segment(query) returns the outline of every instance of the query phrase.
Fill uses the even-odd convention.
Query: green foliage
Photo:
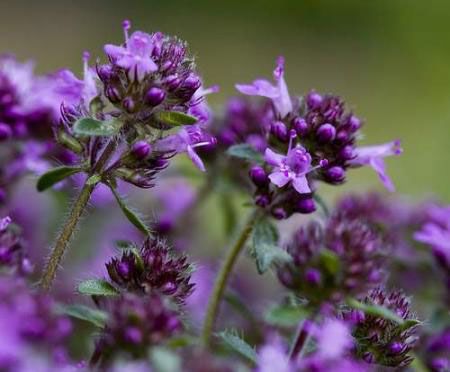
[[[255,259],[258,272],[262,274],[270,268],[272,264],[276,263],[285,262],[290,260],[290,255],[278,246],[278,232],[277,228],[270,219],[268,216],[262,216],[255,221],[255,223],[252,234],[252,241],[251,254]]]
[[[44,191],[59,182],[70,176],[82,171],[82,168],[78,167],[61,166],[56,168],[52,169],[40,176],[37,183],[37,190],[40,192]]]
[[[282,305],[277,305],[270,307],[264,315],[265,321],[270,324],[275,326],[286,327],[292,327],[298,325],[300,321],[307,318],[309,314],[306,308],[293,304],[284,304]]]
[[[261,164],[264,162],[263,157],[263,155],[254,149],[251,145],[245,144],[238,144],[232,146],[227,150],[227,154],[233,157],[236,157],[254,163]]]
[[[115,189],[111,186],[110,187],[116,199],[118,204],[126,218],[138,229],[144,234],[146,235],[150,235],[150,231],[147,227],[146,225],[138,215],[138,214],[133,211],[127,206],[125,202],[120,196]]]
[[[108,317],[107,313],[97,309],[93,309],[84,305],[78,304],[64,306],[61,308],[61,312],[71,317],[86,321],[92,324],[97,327],[102,328],[104,327],[107,321]]]
[[[181,112],[171,111],[159,111],[154,116],[157,121],[169,126],[172,127],[195,124],[198,120],[197,118],[190,115],[185,114]]]
[[[229,330],[224,331],[217,334],[217,335],[225,345],[246,359],[256,364],[257,358],[257,354],[254,348],[245,341],[234,332]]]
[[[76,121],[73,127],[74,133],[79,135],[86,136],[112,136],[119,133],[124,123],[119,120],[115,119],[104,121],[100,121],[95,119],[89,118],[83,118]]]
[[[82,282],[78,285],[78,292],[85,295],[108,296],[114,296],[119,294],[116,288],[115,288],[108,282],[104,280],[98,279],[89,279],[91,280],[86,280]]]

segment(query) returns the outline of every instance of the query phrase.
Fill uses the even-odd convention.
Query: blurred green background
[[[450,140],[450,1],[385,0],[373,1],[354,0],[229,1],[114,1],[101,0],[97,1],[15,1],[3,0],[0,4],[0,52],[13,52],[21,59],[35,59],[38,72],[46,72],[65,66],[81,73],[81,53],[88,49],[94,56],[101,55],[102,44],[122,41],[121,20],[132,19],[134,28],[150,31],[160,30],[188,40],[192,51],[198,58],[198,64],[207,84],[220,84],[221,92],[210,99],[212,105],[219,109],[228,96],[235,93],[233,86],[234,82],[247,82],[258,76],[270,76],[276,56],[283,55],[287,58],[287,79],[291,93],[303,93],[311,88],[342,95],[358,115],[366,120],[365,132],[368,143],[384,142],[396,138],[402,139],[405,152],[401,158],[389,159],[389,168],[399,192],[421,197],[433,194],[448,202],[450,198],[449,180]],[[375,175],[370,169],[352,172],[345,189],[380,187]]]

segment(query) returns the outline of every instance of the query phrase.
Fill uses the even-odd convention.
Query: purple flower
[[[364,166],[368,165],[372,167],[378,175],[385,187],[391,192],[395,191],[395,187],[386,172],[386,166],[385,168],[384,158],[388,156],[399,155],[402,153],[399,140],[394,141],[379,145],[368,146],[356,148],[355,153],[356,157],[350,161],[350,164],[354,166]]]
[[[277,65],[273,73],[276,85],[272,85],[272,83],[264,79],[255,80],[252,84],[237,84],[236,89],[242,93],[248,95],[253,95],[266,97],[271,99],[280,118],[284,118],[291,112],[293,108],[291,99],[289,95],[286,83],[284,79],[284,58],[280,56],[277,60]]]
[[[326,319],[319,329],[315,329],[314,335],[317,341],[317,356],[318,356],[324,359],[336,359],[345,355],[351,348],[354,342],[349,327],[345,322],[335,319]]]
[[[144,79],[147,74],[157,71],[158,67],[151,57],[155,46],[153,36],[140,31],[134,32],[129,38],[128,35],[129,23],[124,23],[125,41],[125,46],[118,46],[110,44],[105,45],[104,49],[106,54],[109,56],[116,65],[127,70],[130,80],[135,81],[140,81]]]
[[[206,171],[204,164],[199,155],[195,152],[195,148],[211,145],[215,143],[215,138],[205,132],[200,125],[184,126],[178,133],[169,136],[161,140],[156,143],[156,150],[165,152],[168,151],[174,151],[178,153],[186,152],[196,167],[202,171]]]
[[[433,205],[427,209],[429,221],[422,226],[421,230],[415,233],[414,237],[416,240],[431,246],[434,254],[438,261],[445,269],[450,270],[450,206],[441,206]]]
[[[288,150],[287,155],[281,155],[276,153],[269,148],[266,149],[264,157],[266,163],[274,167],[273,171],[269,175],[270,181],[278,187],[282,187],[291,182],[296,191],[301,194],[309,193],[311,192],[306,175],[318,167],[312,167],[311,164],[312,159],[310,154],[300,145],[292,146],[292,140],[295,136],[291,138],[291,142]]]
[[[279,372],[293,372],[296,370],[294,365],[289,362],[287,350],[279,338],[273,338],[271,341],[263,345],[258,352],[258,356],[257,367],[256,372],[271,372],[275,370],[275,369]]]

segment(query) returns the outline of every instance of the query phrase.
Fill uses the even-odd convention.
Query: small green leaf
[[[362,310],[366,314],[376,317],[380,317],[394,322],[400,325],[404,325],[404,320],[396,314],[387,308],[378,305],[370,304],[366,304],[357,300],[351,298],[347,300],[347,304],[351,307],[355,309]]]
[[[187,335],[182,335],[178,337],[173,337],[168,340],[167,339],[166,345],[171,348],[174,349],[182,348],[196,344],[199,341],[195,337]]]
[[[114,243],[117,248],[122,250],[131,249],[129,250],[136,248],[136,246],[132,241],[126,240],[116,240]]]
[[[273,263],[280,262],[285,262],[291,259],[290,255],[284,250],[278,247],[278,231],[275,225],[270,220],[267,216],[261,216],[255,223],[252,235],[252,242],[251,255],[255,258],[258,271],[261,274],[268,270]]]
[[[114,296],[119,294],[118,290],[114,287],[108,282],[104,280],[96,279],[87,280],[82,282],[78,285],[78,292],[85,295],[108,296]]]
[[[143,233],[146,235],[150,235],[150,231],[140,217],[127,206],[124,201],[113,187],[109,186],[114,195],[123,213],[132,224]]]
[[[62,309],[62,313],[75,318],[90,322],[92,324],[97,327],[102,328],[104,327],[107,321],[108,317],[107,313],[97,309],[93,309],[84,305],[78,304],[63,306]]]
[[[254,149],[251,145],[247,144],[238,144],[232,146],[227,150],[227,154],[233,157],[235,157],[252,162],[259,164],[261,164],[264,162],[263,155]]]
[[[164,124],[171,126],[177,126],[190,125],[195,124],[198,120],[196,117],[185,114],[181,112],[173,111],[160,111],[154,115],[156,120]]]
[[[95,185],[101,181],[101,176],[97,174],[94,174],[87,179],[86,184],[89,185]]]
[[[314,193],[313,198],[317,204],[321,207],[322,210],[324,215],[328,217],[329,215],[330,217],[330,212],[328,207],[325,201],[321,196],[316,193]]]
[[[82,171],[82,168],[76,167],[71,167],[63,166],[52,169],[40,176],[37,183],[37,191],[41,192],[51,187],[57,183],[72,175],[73,175]]]
[[[334,275],[335,274],[339,271],[340,267],[340,261],[338,256],[332,251],[328,249],[324,249],[320,251],[320,255],[319,259],[321,263],[329,273]]]
[[[73,127],[74,133],[79,135],[90,136],[112,136],[118,134],[124,123],[116,119],[109,120],[105,121],[100,121],[95,119],[89,118],[83,118],[76,121]]]
[[[234,332],[227,330],[216,335],[221,339],[223,343],[236,352],[248,360],[256,364],[257,360],[257,354],[254,348],[245,341]]]
[[[155,370],[157,372],[177,372],[182,370],[181,365],[181,360],[179,356],[173,352],[165,348],[161,347],[153,347],[150,351],[150,357],[152,365],[152,370]]]
[[[277,305],[272,307],[265,313],[264,318],[266,322],[270,324],[275,326],[286,327],[291,327],[299,324],[300,321],[308,317],[308,311],[304,308],[300,306],[290,305]]]

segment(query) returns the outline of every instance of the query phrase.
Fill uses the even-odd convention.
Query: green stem
[[[41,288],[46,291],[49,291],[55,278],[59,265],[70,240],[71,239],[81,216],[86,206],[95,187],[95,185],[89,185],[85,184],[78,197],[73,204],[70,214],[59,235],[55,243],[54,247],[45,267],[43,276],[42,277],[40,283]]]
[[[80,219],[95,187],[95,184],[91,184],[85,183],[78,197],[73,204],[69,216],[60,233],[56,241],[50,256],[45,266],[43,274],[40,283],[40,287],[45,291],[49,291],[55,278],[59,265],[73,235]],[[88,175],[90,176],[101,171],[116,148],[116,141],[111,139],[97,162],[93,167],[92,172]]]
[[[228,279],[236,262],[238,257],[251,233],[256,219],[257,210],[255,210],[250,216],[239,236],[235,244],[228,253],[216,279],[212,294],[209,300],[202,333],[202,342],[204,347],[208,347],[215,321],[218,314],[219,307],[225,290]]]

